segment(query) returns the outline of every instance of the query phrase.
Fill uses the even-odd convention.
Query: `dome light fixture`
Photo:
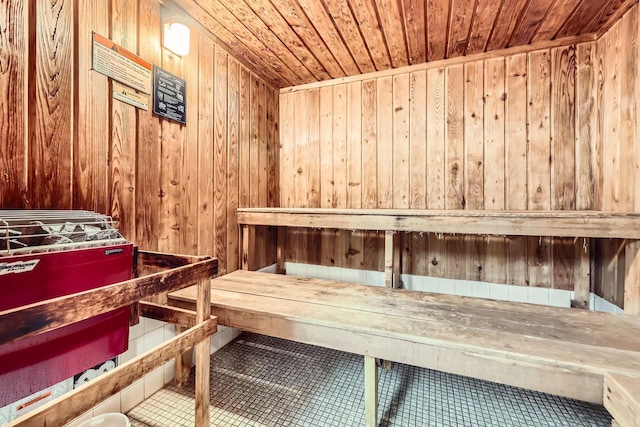
[[[190,28],[183,24],[173,22],[175,23],[168,23],[164,25],[164,47],[175,54],[183,57],[189,53],[190,45]]]

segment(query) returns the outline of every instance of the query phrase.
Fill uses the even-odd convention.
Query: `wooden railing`
[[[150,315],[159,320],[171,321],[190,328],[163,344],[119,366],[111,371],[67,394],[9,423],[6,427],[25,426],[60,426],[74,419],[110,396],[120,391],[166,362],[195,346],[196,350],[195,426],[209,426],[209,395],[210,347],[207,338],[217,332],[217,319],[210,316],[210,279],[217,274],[218,262],[216,258],[144,252],[139,252],[138,262],[143,266],[162,267],[171,269],[130,280],[74,294],[0,312],[0,324],[13,326],[0,330],[0,345],[17,341],[40,332],[86,319],[124,306],[137,305],[143,299],[165,292],[179,290],[197,283],[198,294],[195,312],[142,302],[142,315]]]

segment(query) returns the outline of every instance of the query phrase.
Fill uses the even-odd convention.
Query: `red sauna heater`
[[[133,244],[125,240],[113,226],[112,220],[107,216],[85,211],[58,211],[0,210],[0,311],[6,310],[127,280],[132,278],[134,250]],[[0,346],[0,408],[66,379],[126,351],[128,345],[129,307],[124,307],[101,315]],[[0,328],[12,328],[7,324],[0,324]]]

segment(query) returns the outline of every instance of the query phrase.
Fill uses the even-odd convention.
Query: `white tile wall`
[[[573,292],[565,290],[499,284],[483,282],[458,280],[443,278],[402,274],[401,278],[405,289],[417,291],[440,293],[508,301],[520,302],[561,307],[570,307],[570,303],[573,298]],[[384,286],[384,272],[343,268],[287,262],[285,266],[287,274],[360,283],[377,286]],[[622,313],[623,310],[592,293],[590,297],[590,309],[614,313]],[[240,331],[234,331],[233,333],[222,338],[212,337],[212,352],[225,344]],[[270,269],[275,271],[275,267]]]
[[[120,411],[125,413],[142,402],[144,399],[144,380],[141,379],[124,389],[120,394]]]
[[[122,397],[117,394],[108,398],[104,401],[93,408],[93,416],[101,415],[106,413],[121,412],[120,398]]]

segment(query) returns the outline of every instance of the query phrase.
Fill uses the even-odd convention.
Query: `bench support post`
[[[378,393],[378,369],[376,365],[376,361],[374,357],[366,356],[365,355],[364,360],[365,365],[364,369],[365,377],[365,423],[366,427],[377,427]]]
[[[195,402],[195,427],[209,427],[210,421],[210,339],[208,338],[196,344]],[[211,308],[211,293],[210,280],[203,280],[198,283],[197,288],[196,317],[196,321],[200,324],[210,318]]]
[[[624,290],[624,312],[627,314],[640,315],[640,241],[631,241],[626,244],[625,251],[625,267]]]
[[[286,274],[285,265],[286,244],[287,228],[285,227],[277,227],[277,245],[276,268],[276,274]]]

